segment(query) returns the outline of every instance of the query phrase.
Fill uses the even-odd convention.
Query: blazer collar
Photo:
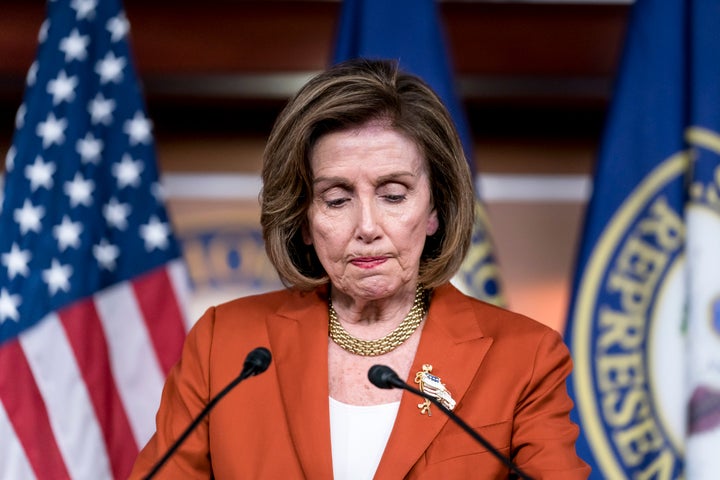
[[[290,433],[306,478],[332,478],[332,465],[329,417],[328,358],[327,313],[327,288],[320,288],[313,292],[305,294],[294,293],[268,320],[268,333]],[[407,382],[414,386],[415,373],[422,370],[424,364],[433,365],[432,373],[440,377],[459,406],[481,362],[491,345],[493,339],[484,337],[469,300],[449,283],[434,290],[419,346]],[[430,408],[432,415],[421,414],[418,405],[423,400],[408,392],[403,393],[395,424],[376,474],[375,479],[395,479],[404,478],[449,419],[434,406]]]
[[[327,289],[321,288],[313,292],[301,294],[297,292],[268,319],[268,331],[270,347],[273,354],[290,433],[306,478],[333,478],[329,417],[328,356]]]
[[[413,387],[416,372],[421,371],[424,364],[433,365],[432,373],[441,379],[457,403],[457,410],[479,366],[492,343],[492,339],[483,335],[469,300],[450,284],[437,288],[434,292],[418,349],[407,382]],[[375,479],[393,479],[404,478],[448,421],[448,417],[435,406],[431,406],[431,415],[421,414],[418,405],[424,401],[406,390],[402,397],[395,424],[376,474]]]

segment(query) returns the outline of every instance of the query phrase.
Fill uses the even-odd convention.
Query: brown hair
[[[362,59],[341,63],[314,77],[294,96],[278,117],[268,140],[263,157],[261,205],[261,222],[267,254],[285,285],[307,291],[329,280],[313,249],[303,242],[302,235],[312,197],[312,173],[309,160],[315,142],[324,134],[359,126],[374,120],[381,120],[414,142],[425,159],[433,202],[439,221],[438,231],[426,240],[420,262],[419,281],[429,289],[449,280],[459,268],[470,244],[473,220],[474,197],[470,173],[459,138],[447,110],[434,92],[418,77],[399,71],[397,62]]]

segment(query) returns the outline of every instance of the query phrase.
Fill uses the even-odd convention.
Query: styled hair
[[[415,143],[424,160],[429,179],[433,205],[437,213],[439,228],[434,235],[427,237],[420,260],[419,281],[427,288],[433,288],[449,280],[459,268],[469,248],[473,222],[474,195],[470,171],[459,138],[449,114],[439,98],[421,78],[400,71],[395,61],[358,59],[338,64],[312,78],[288,103],[277,119],[265,148],[262,167],[261,222],[267,255],[286,286],[307,291],[329,281],[312,245],[304,244],[302,232],[307,225],[307,213],[312,201],[313,181],[310,159],[314,145],[322,135],[361,126],[371,121],[380,121]]]

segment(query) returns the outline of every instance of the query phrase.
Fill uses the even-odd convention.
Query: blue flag
[[[720,267],[720,65],[720,0],[639,0],[633,5],[624,52],[597,164],[593,194],[587,211],[566,335],[576,366],[569,385],[576,404],[576,419],[581,427],[579,454],[593,466],[593,478],[680,478],[683,474],[692,479],[716,478],[720,467]]]
[[[334,62],[357,58],[395,59],[402,70],[415,74],[427,82],[442,100],[452,117],[461,140],[471,172],[475,175],[471,133],[460,102],[455,90],[452,67],[445,43],[444,33],[439,18],[437,6],[435,0],[345,0],[342,7],[334,58]],[[499,271],[496,264],[492,242],[488,228],[488,220],[482,204],[478,199],[475,210],[475,223],[471,247],[464,263],[453,281],[459,288],[471,295],[496,304],[504,304]]]
[[[0,221],[0,433],[3,453],[0,457],[0,478],[126,478],[140,449],[154,432],[154,419],[166,373],[178,358],[187,327],[182,306],[186,280],[179,247],[174,238],[160,192],[151,123],[148,118],[130,52],[129,23],[118,0],[51,0],[40,33],[36,60],[29,69],[24,99],[18,110],[13,143],[7,155]]]

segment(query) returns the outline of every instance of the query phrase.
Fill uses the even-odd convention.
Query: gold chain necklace
[[[363,356],[377,356],[390,352],[406,341],[416,330],[425,316],[427,308],[426,293],[422,286],[418,284],[413,305],[407,316],[397,328],[383,337],[375,340],[363,340],[354,337],[347,332],[340,323],[331,301],[328,299],[329,317],[329,335],[333,342],[350,353]]]

